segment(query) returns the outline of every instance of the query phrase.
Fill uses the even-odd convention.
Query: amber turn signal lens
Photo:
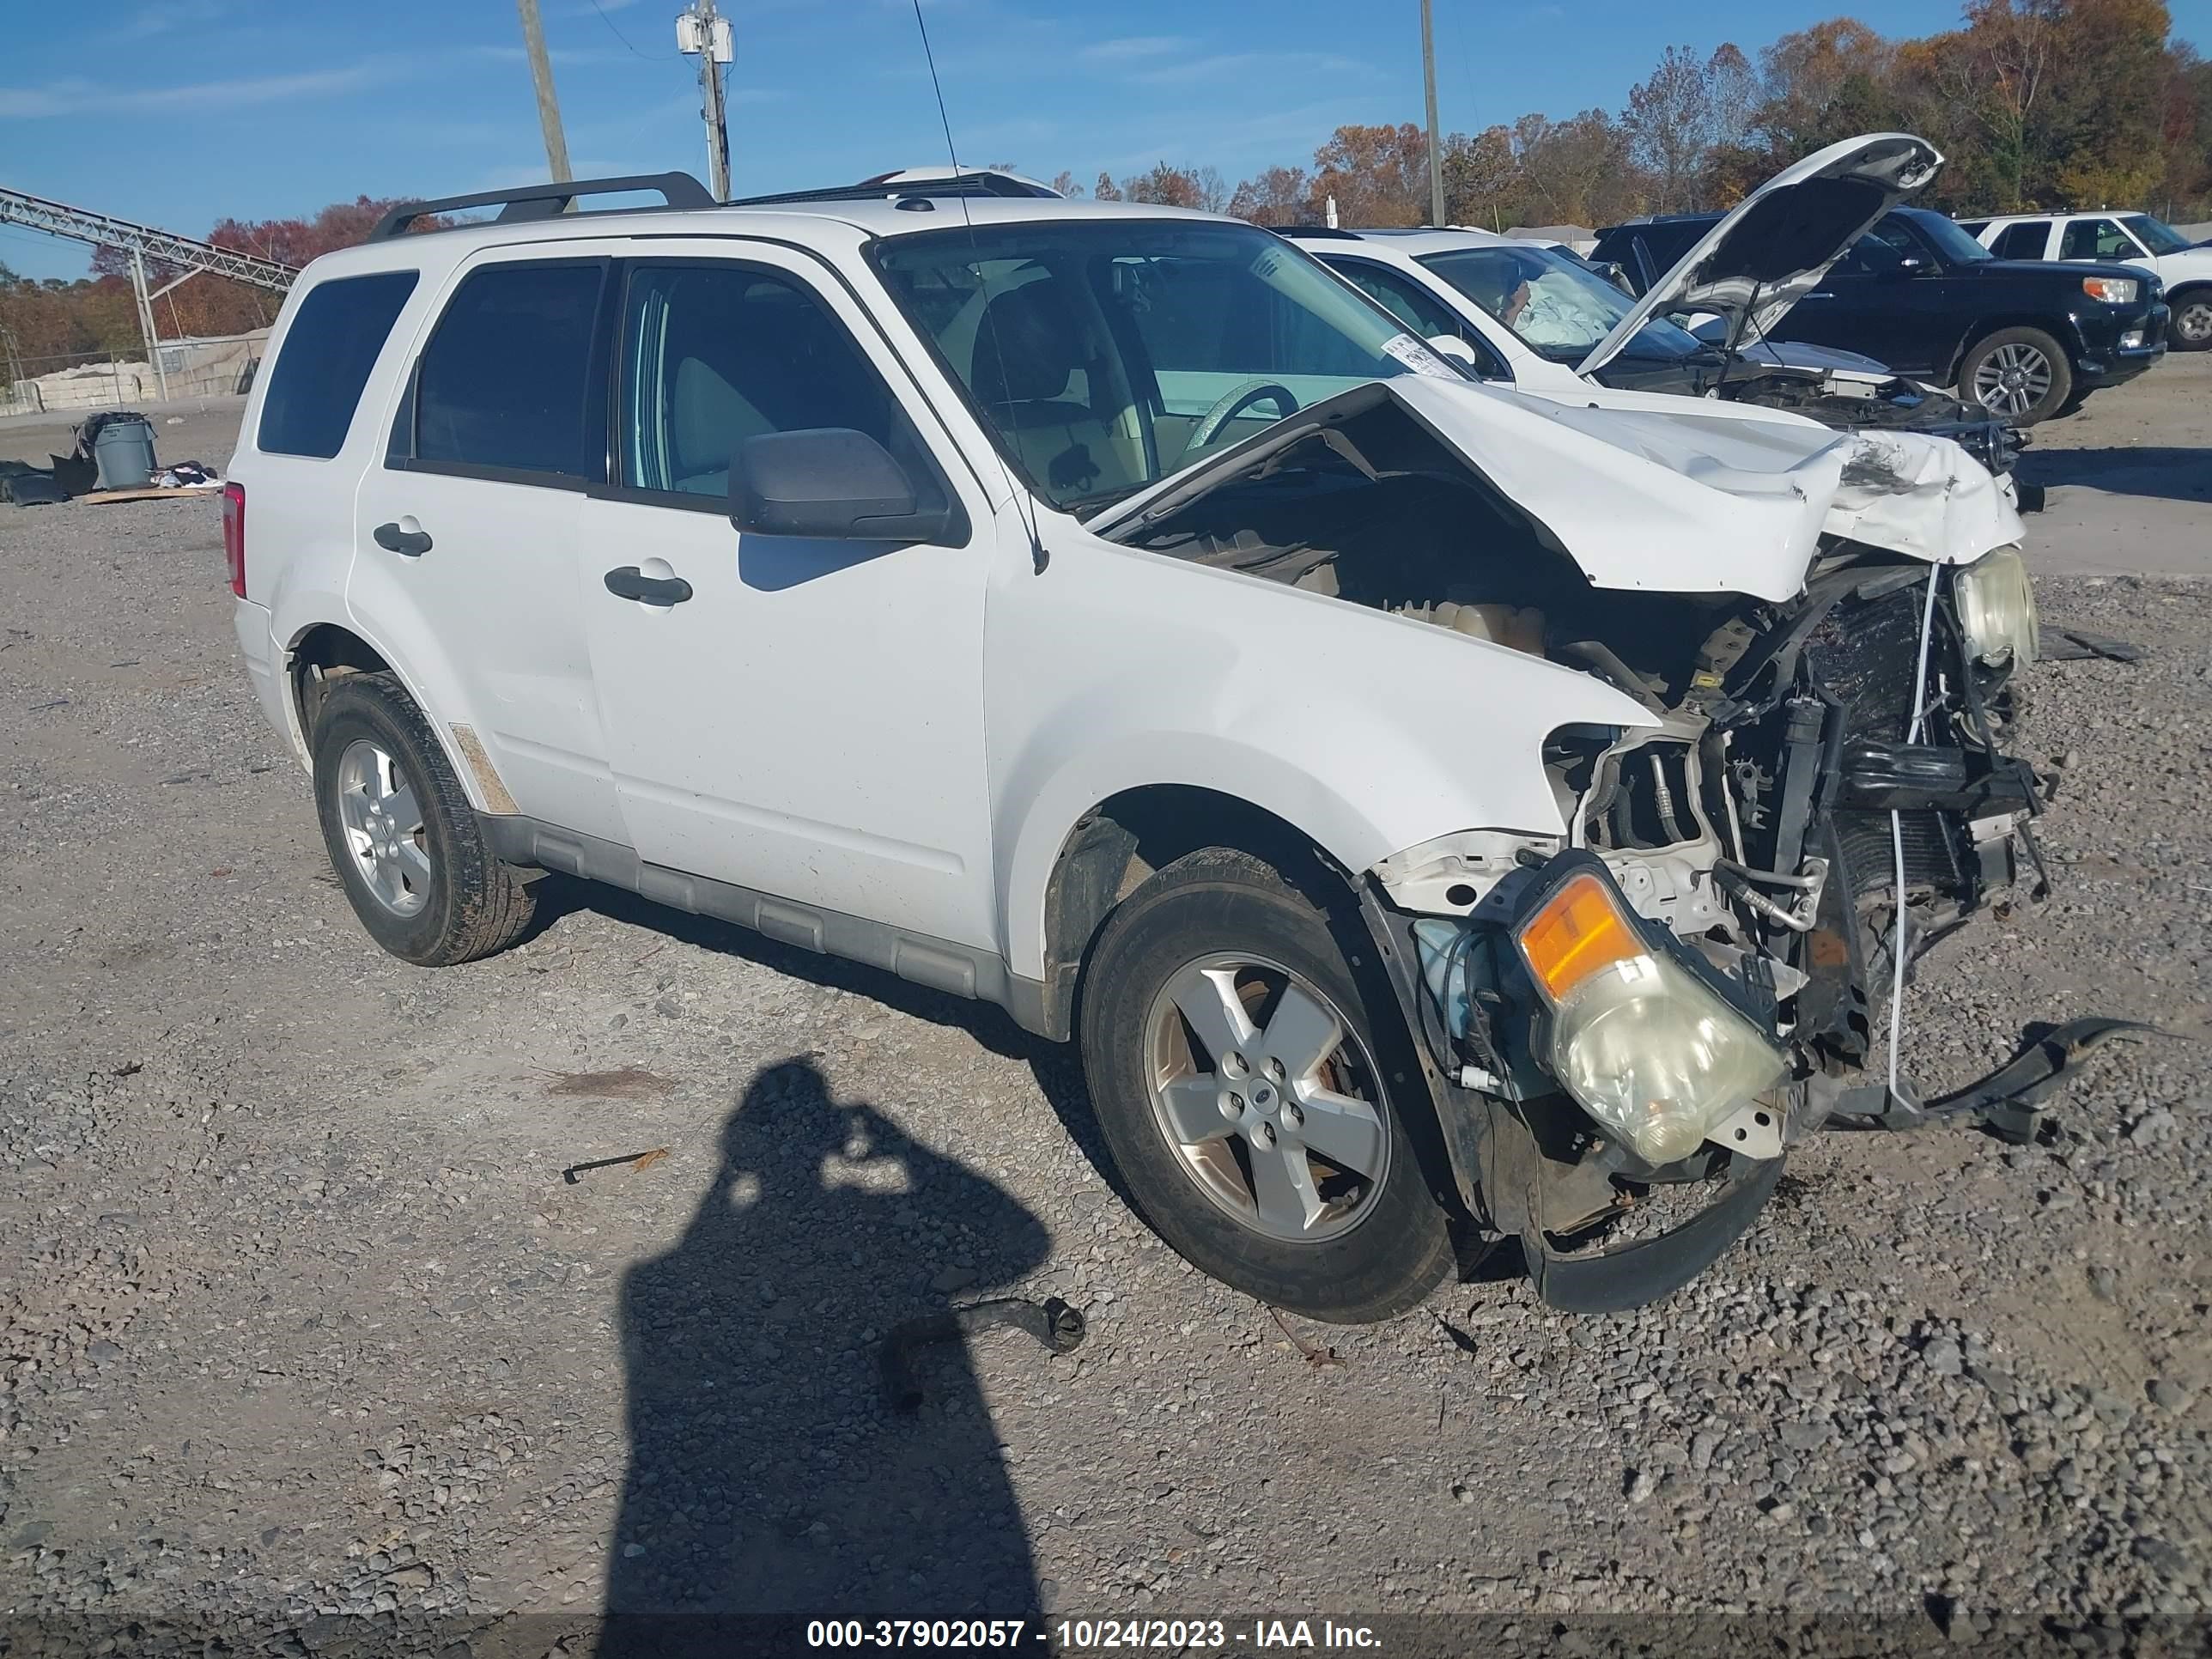
[[[1606,883],[1594,873],[1583,872],[1570,878],[1522,927],[1518,938],[1522,956],[1549,1000],[1557,1004],[1586,979],[1610,964],[1650,955],[1648,947],[1621,912]]]

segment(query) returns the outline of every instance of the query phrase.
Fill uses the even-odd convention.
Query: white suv
[[[1452,1262],[1451,1217],[1524,1240],[1545,1294],[1565,1306],[1621,1307],[1682,1283],[1750,1224],[1793,1143],[1829,1112],[1918,1121],[1910,1097],[1860,1080],[1901,871],[1911,921],[1967,907],[2008,875],[2035,790],[1998,745],[2008,678],[2034,646],[2009,500],[1955,445],[1903,434],[1852,439],[1779,412],[1592,390],[1574,407],[1477,385],[1287,242],[1241,222],[1161,208],[1024,198],[979,175],[720,207],[683,174],[468,197],[397,213],[369,244],[317,260],[288,297],[225,490],[238,638],[264,709],[310,769],[328,850],[367,931],[410,963],[457,963],[514,941],[530,918],[533,869],[590,878],[1006,1008],[1032,1032],[1078,1039],[1104,1139],[1150,1222],[1200,1267],[1272,1303],[1329,1319],[1375,1318],[1414,1304]],[[1622,1243],[1608,1230],[1668,1190],[1692,1218]],[[645,182],[670,200],[660,210],[563,211]],[[497,221],[404,234],[410,221],[495,202]]]
[[[2073,260],[2132,264],[2155,271],[2163,282],[2170,313],[2169,340],[2176,350],[2198,350],[2212,347],[2212,247],[2193,244],[2162,221],[2142,212],[2115,211],[2025,214],[1961,222],[1963,227],[2000,259]]]

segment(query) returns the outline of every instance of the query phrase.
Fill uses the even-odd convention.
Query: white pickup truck
[[[536,870],[602,881],[1006,1009],[1032,1032],[1078,1042],[1103,1139],[1148,1221],[1194,1263],[1273,1304],[1346,1321],[1407,1309],[1450,1268],[1455,1224],[1519,1238],[1547,1297],[1589,1310],[1644,1302],[1689,1279],[1753,1220],[1795,1143],[1829,1116],[1921,1121],[1908,1085],[1887,1083],[1876,1025],[1896,945],[2010,879],[2036,790],[2002,745],[2009,679],[2033,654],[2035,622],[2009,495],[1955,444],[1907,433],[1844,435],[1778,410],[1593,388],[1572,404],[1480,385],[1286,241],[1235,221],[1159,208],[1050,200],[987,174],[720,205],[684,175],[539,187],[421,205],[305,272],[285,302],[224,494],[238,640],[264,710],[309,769],[331,860],[368,933],[405,961],[436,967],[501,949],[528,923]],[[1875,137],[1832,172],[1875,215],[1917,141]],[[564,211],[644,185],[668,198],[659,210]],[[496,220],[404,234],[411,222],[489,204]]]

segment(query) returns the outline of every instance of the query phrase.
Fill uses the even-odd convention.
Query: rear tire
[[[2175,350],[2197,351],[2212,347],[2212,288],[2199,288],[2170,297],[2169,343]]]
[[[1972,344],[1963,356],[1959,368],[1958,396],[2017,426],[2028,427],[2066,412],[2075,388],[2071,363],[2060,343],[2046,331],[2028,326],[2000,329]]]
[[[528,927],[535,908],[532,893],[486,847],[472,807],[425,717],[391,673],[350,673],[329,683],[319,702],[313,747],[314,791],[327,850],[356,915],[369,935],[392,954],[418,966],[450,966],[493,954],[514,944]]]
[[[1206,1273],[1267,1304],[1321,1320],[1350,1324],[1385,1319],[1417,1305],[1454,1265],[1447,1216],[1425,1172],[1433,1166],[1418,1068],[1404,1060],[1395,1006],[1374,1015],[1326,914],[1260,859],[1210,848],[1161,869],[1109,916],[1085,964],[1079,1007],[1080,1052],[1100,1130],[1140,1214],[1170,1245]]]

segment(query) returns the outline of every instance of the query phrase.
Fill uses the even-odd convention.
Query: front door
[[[915,466],[956,458],[911,381],[844,290],[796,255],[722,241],[625,266],[614,364],[614,488],[592,493],[578,519],[591,654],[629,838],[646,862],[921,936],[994,949],[988,807],[982,732],[982,632],[985,592],[995,551],[992,515],[972,477],[956,463],[939,469],[975,527],[962,547],[739,536],[726,514],[732,451],[750,435],[827,427],[861,430]],[[687,584],[689,596],[662,603],[609,591],[608,572],[635,592],[636,577]]]
[[[593,364],[594,329],[611,262],[596,257],[527,258],[495,252],[460,269],[416,343],[411,373],[383,417],[391,434],[386,456],[366,473],[356,496],[349,603],[364,629],[394,654],[462,770],[483,775],[472,750],[479,748],[513,805],[486,786],[485,804],[610,840],[623,836],[593,686],[575,562],[574,526],[585,489],[605,477],[604,364]]]
[[[1830,346],[1871,356],[1898,372],[1911,374],[1942,374],[1948,368],[1949,347],[1957,325],[1948,319],[1948,285],[1961,279],[1943,271],[1931,251],[1899,219],[1888,217],[1862,234],[1832,267],[1816,288],[1802,295],[1772,331],[1772,337]]]

